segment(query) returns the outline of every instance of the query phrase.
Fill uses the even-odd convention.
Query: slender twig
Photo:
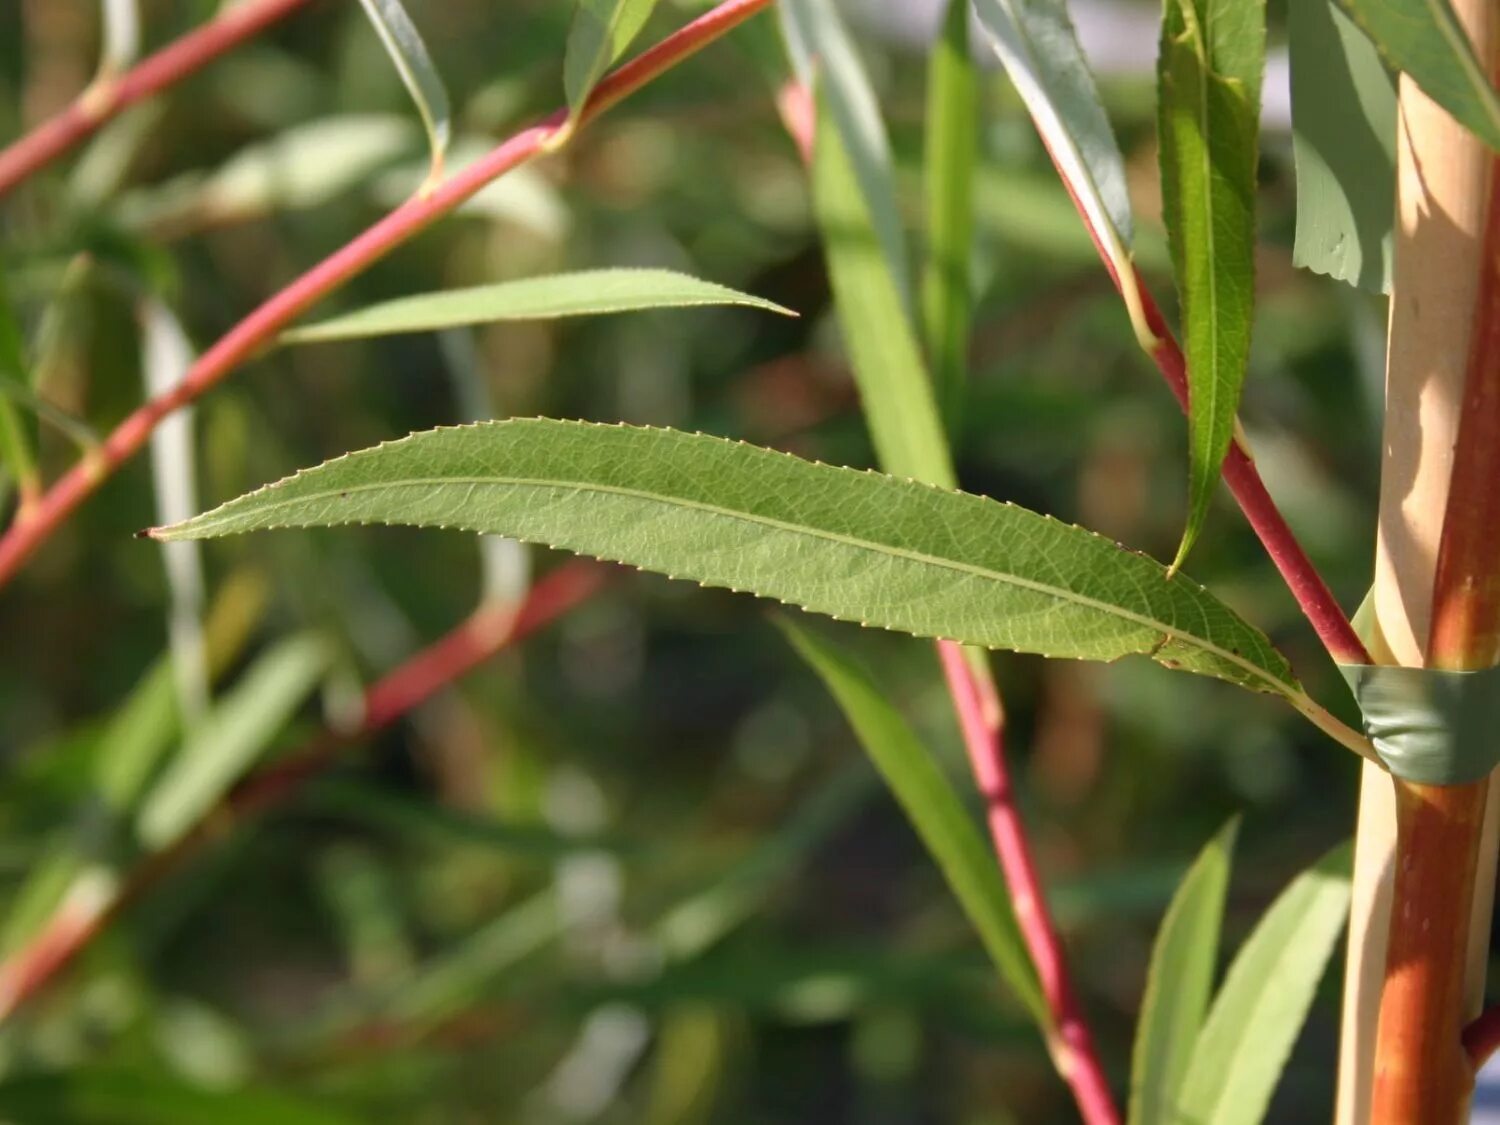
[[[948,685],[958,715],[971,768],[985,804],[987,823],[1010,891],[1012,909],[1036,969],[1047,1004],[1056,1025],[1049,1046],[1060,1075],[1069,1083],[1085,1125],[1117,1125],[1120,1119],[1085,1016],[1074,991],[1062,944],[1050,911],[1015,799],[1004,748],[1002,708],[977,675],[959,645],[943,640],[937,645]]]
[[[79,882],[40,931],[0,965],[0,1022],[49,984],[124,909],[188,857],[224,834],[227,826],[262,813],[286,801],[303,782],[332,765],[346,750],[396,721],[504,649],[518,643],[589,598],[605,581],[609,572],[596,564],[572,561],[540,579],[521,605],[485,604],[438,641],[408,659],[366,690],[362,719],[356,728],[345,732],[327,732],[241,783],[184,838],[166,850],[147,857],[118,882],[97,870]]]
[[[90,135],[124,109],[155,94],[186,77],[310,3],[310,0],[258,0],[229,8],[223,14],[162,48],[129,70],[116,76],[102,76],[68,107],[0,151],[0,197]]]
[[[565,109],[511,137],[484,157],[444,181],[423,191],[264,302],[204,353],[177,388],[142,404],[107,436],[95,454],[76,464],[43,495],[23,521],[17,521],[0,539],[0,586],[7,582],[44,541],[110,476],[142,447],[162,418],[190,403],[273,342],[280,330],[304,311],[502,175],[552,149],[579,128],[767,6],[774,0],[727,0],[601,80],[573,127]]]

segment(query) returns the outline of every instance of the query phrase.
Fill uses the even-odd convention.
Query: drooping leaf
[[[831,0],[784,0],[778,7],[784,37],[797,79],[809,90],[816,90],[831,112],[831,118],[855,181],[853,188],[885,258],[885,265],[904,309],[910,307],[910,268],[893,178],[891,152],[878,101],[850,35]],[[826,122],[819,121],[818,133],[826,133]]]
[[[666,269],[621,269],[579,271],[399,298],[285,333],[281,338],[283,343],[301,343],[439,330],[502,320],[527,320],[626,312],[657,308],[726,305],[750,306],[793,317],[797,314],[770,301]]]
[[[1183,879],[1168,908],[1155,941],[1134,1044],[1128,1118],[1130,1125],[1166,1125],[1177,1120],[1176,1102],[1212,993],[1222,918],[1238,821],[1232,819],[1205,847]]]
[[[1346,844],[1336,848],[1295,879],[1270,907],[1236,956],[1196,1042],[1173,1120],[1205,1125],[1259,1125],[1347,918],[1350,893],[1350,847]]]
[[[648,20],[657,0],[577,0],[573,20],[567,41],[564,64],[564,83],[566,99],[572,117],[576,119],[595,86],[613,62],[620,57]]]
[[[1297,693],[1287,662],[1264,637],[1200,586],[1095,534],[1007,504],[897,478],[811,463],[783,454],[703,435],[542,419],[523,419],[430,431],[328,462],[154,535],[165,539],[213,537],[259,529],[372,522],[453,527],[520,538],[791,603],[834,617],[969,644],[1107,661],[1138,652],[1167,664],[1265,691]]]
[[[814,202],[823,238],[831,285],[865,414],[881,467],[888,472],[951,488],[956,480],[931,384],[923,364],[917,338],[886,256],[882,253],[866,198],[860,187],[855,164],[836,125],[831,103],[820,89],[813,166]]]
[[[327,1109],[277,1093],[254,1088],[208,1089],[193,1085],[165,1072],[117,1067],[90,1066],[51,1072],[13,1075],[0,1082],[0,1117],[30,1125],[262,1125],[273,1120],[280,1125],[351,1125],[351,1119]]]
[[[827,641],[785,620],[780,625],[799,654],[813,667],[833,695],[865,749],[941,871],[952,892],[980,936],[1002,979],[1033,1016],[1045,1035],[1051,1032],[1052,1020],[1010,906],[1009,893],[992,855],[954,788],[886,695],[854,661]]]
[[[102,46],[99,72],[102,78],[117,75],[128,67],[138,55],[140,40],[140,18],[138,0],[101,0],[102,28]]]
[[[973,0],[979,20],[1059,169],[1083,208],[1114,266],[1125,278],[1133,229],[1122,156],[1062,0]]]
[[[143,844],[158,850],[176,841],[204,815],[262,753],[323,675],[329,660],[328,648],[319,637],[299,636],[285,641],[260,658],[240,683],[221,699],[194,731],[141,804],[136,830]]]
[[[14,482],[30,487],[39,485],[29,429],[17,407],[17,400],[29,397],[30,387],[22,333],[10,300],[4,259],[0,257],[0,392],[8,391],[12,394],[0,393],[0,468],[10,473]]]
[[[1248,361],[1254,305],[1255,196],[1261,75],[1264,67],[1265,0],[1165,0],[1158,73],[1160,156],[1164,215],[1179,293],[1189,388],[1189,512],[1174,566],[1182,564],[1202,528],[1231,441]]]
[[[444,157],[451,136],[451,111],[445,86],[417,29],[400,0],[360,0],[364,9],[417,107],[428,138],[431,157],[431,176],[434,180],[441,175]]]
[[[1486,67],[1476,58],[1471,43],[1448,0],[1338,0],[1344,8],[1368,36],[1392,68],[1408,74],[1424,92],[1493,149],[1500,151],[1500,98],[1488,77]]]
[[[1294,265],[1346,281],[1370,292],[1387,292],[1390,286],[1395,202],[1397,116],[1395,84],[1373,45],[1333,0],[1291,0],[1288,10],[1293,132],[1297,185],[1297,209]]]

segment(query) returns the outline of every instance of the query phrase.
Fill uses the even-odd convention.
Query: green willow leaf
[[[1131,1125],[1168,1125],[1179,1120],[1175,1105],[1212,993],[1222,918],[1238,821],[1232,819],[1204,848],[1174,895],[1155,940],[1134,1046],[1128,1120]]]
[[[1342,6],[1369,37],[1392,68],[1408,74],[1424,92],[1493,149],[1500,151],[1500,98],[1488,78],[1485,66],[1476,58],[1467,35],[1447,0],[1339,0]]]
[[[716,305],[749,306],[789,316],[798,314],[770,301],[688,275],[661,269],[600,269],[545,276],[462,289],[453,289],[396,299],[282,334],[282,343],[303,343],[439,330],[503,320],[531,320],[654,309]]]
[[[446,89],[417,29],[399,0],[360,0],[367,14],[416,105],[429,141],[433,179],[440,177],[451,134],[451,112]]]
[[[929,62],[925,163],[927,219],[927,258],[921,293],[924,330],[936,394],[949,428],[956,423],[967,370],[968,339],[971,314],[970,274],[974,224],[974,189],[978,144],[979,85],[977,69],[970,49],[968,0],[950,0],[940,37],[932,49]]]
[[[1208,1125],[1260,1125],[1277,1082],[1347,918],[1350,894],[1350,846],[1346,843],[1331,851],[1289,885],[1267,911],[1236,957],[1198,1037],[1172,1121]]]
[[[1254,303],[1255,196],[1261,75],[1264,64],[1265,34],[1264,0],[1165,0],[1158,74],[1163,210],[1180,298],[1189,387],[1189,513],[1174,567],[1182,564],[1202,528],[1225,457],[1234,438],[1235,421],[1248,362]]]
[[[950,488],[957,483],[932,387],[922,360],[919,345],[859,181],[857,167],[838,126],[832,104],[820,88],[813,165],[813,194],[836,306],[870,432],[882,468],[891,473]]]
[[[793,646],[824,682],[940,870],[958,902],[974,926],[1004,982],[1024,1004],[1046,1036],[1052,1034],[1053,1023],[1010,906],[1009,893],[992,855],[955,789],[883,691],[855,661],[829,642],[784,620],[779,623]]]
[[[1298,695],[1290,667],[1268,640],[1200,586],[1181,576],[1169,580],[1162,565],[1092,533],[994,500],[882,475],[806,462],[789,455],[703,435],[527,418],[435,430],[336,459],[152,535],[163,539],[207,538],[259,529],[369,523],[453,527],[539,542],[718,587],[754,593],[835,617],[913,634],[1057,656],[1109,660],[1132,654],[1262,691]]]
[[[657,0],[578,0],[565,51],[564,68],[565,94],[571,117],[576,120],[595,86],[610,66],[626,49],[648,21]]]
[[[1390,284],[1395,206],[1397,116],[1395,84],[1371,42],[1333,0],[1290,0],[1288,21],[1297,204],[1294,264],[1353,284],[1370,292],[1388,292]]]

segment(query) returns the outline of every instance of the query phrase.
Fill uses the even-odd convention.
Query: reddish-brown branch
[[[1303,612],[1333,659],[1342,663],[1369,663],[1368,652],[1313,563],[1307,556],[1268,491],[1251,457],[1235,442],[1221,469],[1226,484]],[[1158,341],[1150,354],[1184,412],[1189,407],[1185,356],[1138,270],[1134,274],[1147,323]],[[1111,257],[1071,185],[1059,166],[1059,174],[1117,290],[1122,283]]]
[[[1500,1005],[1493,1005],[1485,1010],[1465,1028],[1462,1037],[1463,1046],[1469,1057],[1471,1067],[1476,1073],[1500,1048]]]
[[[505,648],[518,643],[591,597],[607,579],[608,570],[596,564],[572,561],[540,579],[519,608],[486,604],[438,641],[408,659],[365,691],[363,720],[352,732],[326,733],[243,782],[188,835],[164,851],[142,861],[114,891],[87,880],[77,885],[81,892],[68,895],[44,928],[0,966],[0,1021],[42,990],[125,908],[181,862],[224,831],[225,826],[259,814],[287,800],[303,782],[327,768],[351,746],[386,727]]]
[[[0,151],[0,199],[13,188],[90,135],[118,113],[185,78],[267,28],[306,6],[311,0],[260,0],[232,7],[223,14],[154,53],[121,75],[101,78],[58,115],[47,120]]]
[[[525,129],[467,168],[407,202],[263,303],[206,351],[174,390],[144,403],[113,430],[95,451],[61,477],[28,512],[26,520],[17,520],[0,539],[0,586],[5,584],[53,532],[119,467],[142,448],[161,419],[192,402],[269,344],[288,323],[354,276],[452,210],[496,178],[543,153],[566,137],[568,114],[561,109],[542,122]],[[769,0],[727,0],[604,78],[591,96],[577,124],[586,123],[773,2]]]
[[[1015,799],[1004,750],[1003,715],[998,701],[975,673],[959,644],[941,640],[938,647],[948,686],[958,715],[971,768],[985,804],[987,823],[1010,891],[1012,908],[1036,970],[1055,1026],[1049,1045],[1061,1076],[1069,1083],[1085,1125],[1117,1125],[1120,1119],[1086,1019],[1071,982],[1065,953],[1045,898],[1042,885]]]

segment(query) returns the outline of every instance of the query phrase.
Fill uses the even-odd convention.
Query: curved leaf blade
[[[889,703],[889,697],[846,652],[788,620],[778,621],[791,644],[820,677],[841,708],[859,740],[942,873],[953,894],[978,933],[1001,977],[1048,1036],[1054,1024],[1010,906],[1009,893],[994,859],[953,786],[899,712]]]
[[[656,0],[579,0],[566,44],[564,64],[565,95],[572,119],[576,120],[595,86],[609,67],[625,50],[644,26],[656,5]]]
[[[1488,78],[1485,67],[1476,58],[1467,35],[1447,0],[1339,0],[1341,5],[1368,36],[1392,68],[1408,74],[1423,91],[1493,149],[1500,151],[1500,97]]]
[[[1351,847],[1346,843],[1332,850],[1290,884],[1267,911],[1236,957],[1196,1042],[1173,1120],[1190,1121],[1198,1125],[1260,1125],[1279,1076],[1311,1004],[1316,989],[1345,924],[1349,907]]]
[[[1174,566],[1181,565],[1201,530],[1231,441],[1248,363],[1254,304],[1255,199],[1261,73],[1264,65],[1265,20],[1263,0],[1165,0],[1159,68],[1161,166],[1164,215],[1181,304],[1189,389],[1189,512]]]
[[[422,121],[429,141],[433,180],[440,176],[451,133],[451,110],[445,86],[419,33],[400,0],[361,0],[362,5],[414,102]]]
[[[1166,1125],[1179,1120],[1175,1103],[1211,998],[1221,925],[1238,822],[1233,818],[1203,849],[1175,892],[1155,940],[1134,1044],[1128,1120],[1131,1125]]]
[[[719,305],[747,306],[788,316],[798,314],[768,300],[670,270],[621,268],[578,271],[399,298],[287,332],[280,337],[281,343],[305,343],[441,330],[504,320],[533,320],[656,309]]]
[[[714,586],[755,593],[824,614],[917,635],[946,637],[968,644],[1098,660],[1144,653],[1166,665],[1289,696],[1300,691],[1286,661],[1262,634],[1185,576],[1169,580],[1162,565],[1090,532],[993,500],[883,475],[811,463],[780,453],[703,435],[530,418],[429,431],[325,463],[154,535],[166,539],[213,537],[259,529],[373,522],[460,528],[538,542]]]

